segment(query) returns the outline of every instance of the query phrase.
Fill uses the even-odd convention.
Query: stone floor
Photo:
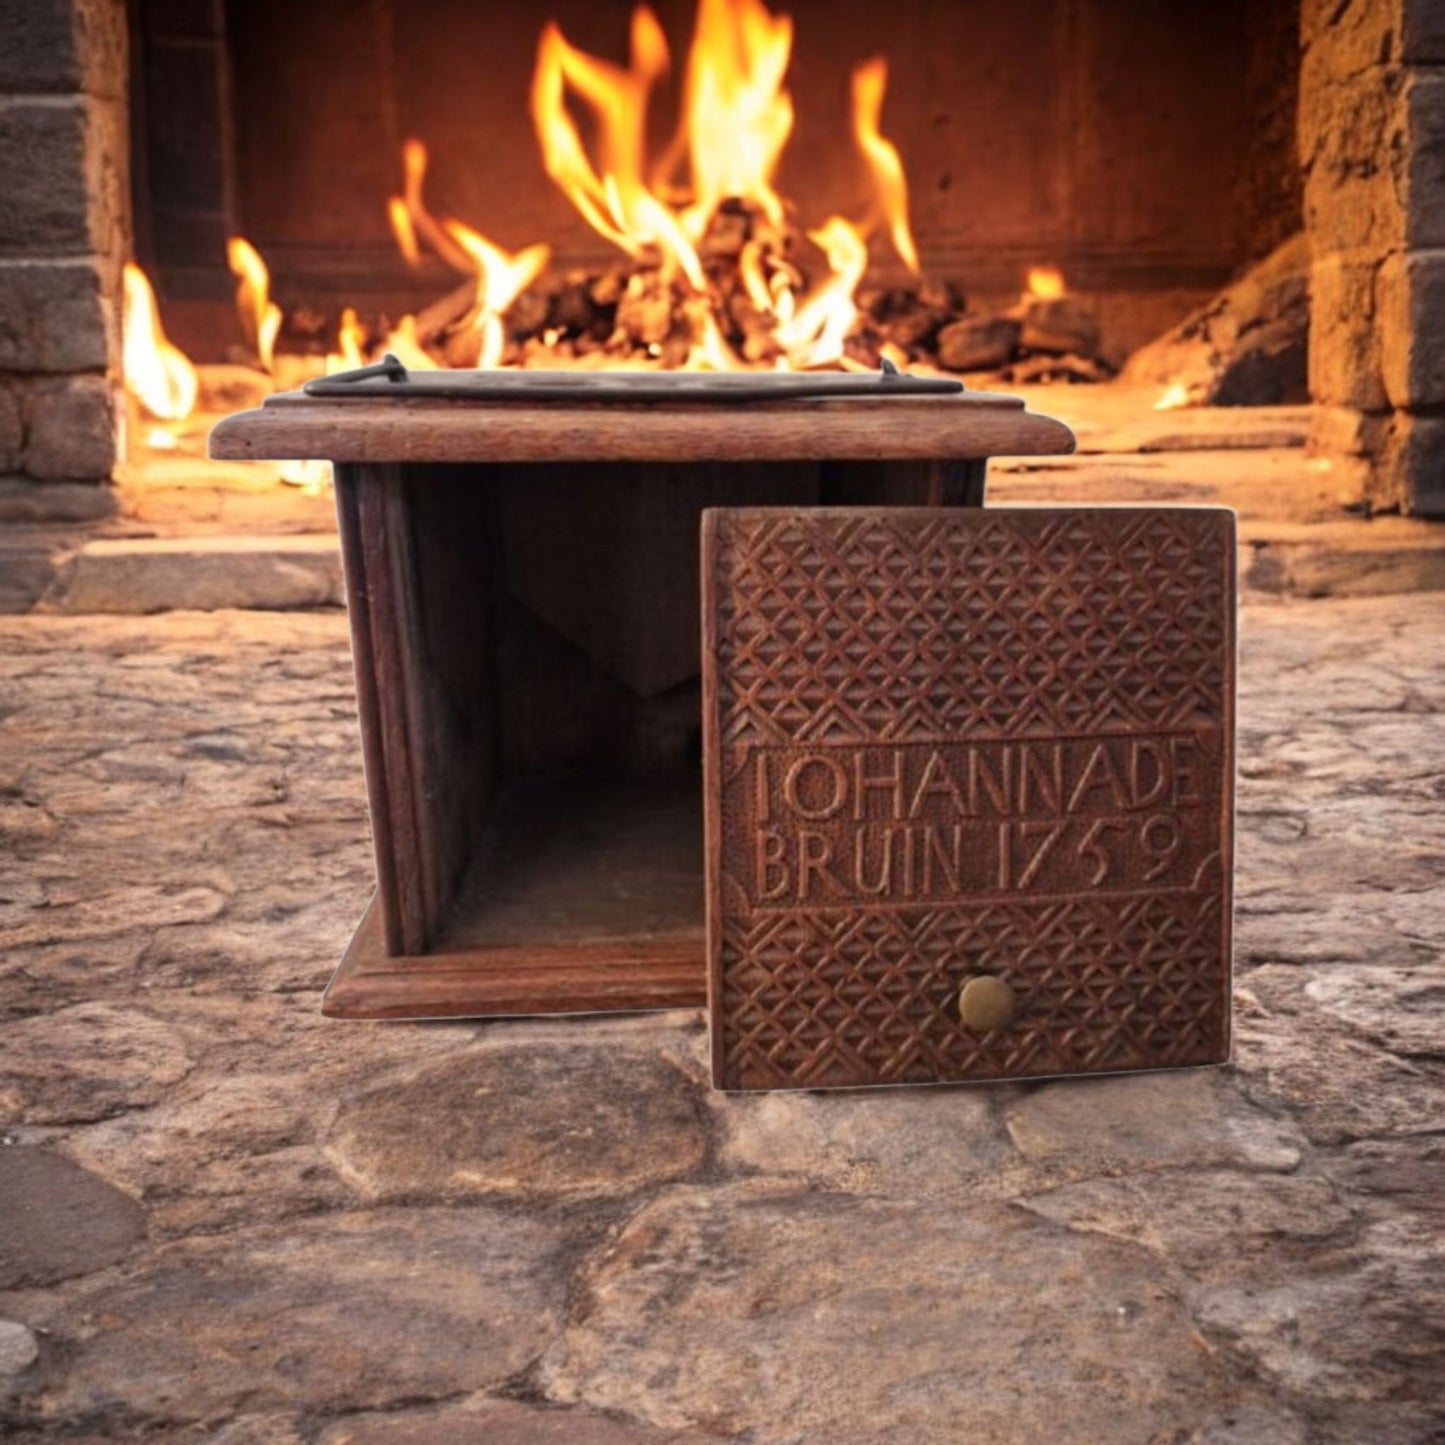
[[[342,1025],[318,1017],[318,996],[368,893],[368,845],[343,618],[335,613],[172,614],[153,618],[27,616],[0,620],[0,1394],[0,1438],[227,1442],[814,1442],[1420,1442],[1445,1438],[1444,1094],[1445,648],[1437,595],[1249,603],[1243,629],[1236,1063],[1228,1069],[1105,1080],[846,1095],[717,1096],[707,1088],[700,1014],[484,1025]]]

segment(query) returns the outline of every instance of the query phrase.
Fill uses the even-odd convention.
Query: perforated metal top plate
[[[957,395],[965,388],[954,378],[905,374],[887,362],[879,372],[842,373],[772,372],[671,372],[636,370],[489,370],[409,369],[390,355],[384,361],[357,370],[311,379],[302,387],[307,396],[329,398],[441,398],[462,400],[531,402],[552,401],[579,404],[657,402],[698,403],[770,402],[783,400],[934,395]],[[1023,406],[1016,398],[989,398],[1000,403]]]

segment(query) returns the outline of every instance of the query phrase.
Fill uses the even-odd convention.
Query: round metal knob
[[[959,992],[959,1012],[964,1026],[972,1032],[989,1032],[1011,1024],[1016,1012],[1016,1000],[1013,990],[1000,978],[990,975],[979,975],[968,980]]]

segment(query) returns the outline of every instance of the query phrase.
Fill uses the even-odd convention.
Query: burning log
[[[1099,323],[1093,312],[1073,296],[1062,295],[1046,297],[1031,296],[1023,303],[1019,344],[1024,351],[1061,355],[1092,356],[1097,353],[1100,339]]]
[[[999,373],[1000,379],[1014,384],[1075,383],[1094,383],[1109,380],[1113,373],[1102,361],[1092,357],[1073,354],[1056,355],[1046,352],[1024,357],[1006,367]]]
[[[477,284],[474,278],[461,283],[444,296],[416,313],[415,326],[417,341],[425,347],[466,316],[477,305]]]
[[[1167,386],[1181,404],[1244,405],[1284,404],[1307,399],[1306,356],[1308,337],[1308,279],[1310,255],[1307,238],[1302,234],[1286,242],[1210,302],[1171,331],[1137,351],[1124,366],[1124,379]]]
[[[1019,344],[1022,328],[1020,321],[1009,316],[966,316],[942,328],[937,335],[937,353],[940,364],[949,369],[962,372],[995,369],[1009,363]]]

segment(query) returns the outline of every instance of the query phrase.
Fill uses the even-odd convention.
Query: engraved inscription
[[[706,727],[709,785],[710,995],[715,1080],[727,1087],[820,1087],[1070,1074],[1217,1062],[1228,1055],[1235,537],[1229,514],[1196,508],[762,510],[714,512],[705,527]],[[1007,1028],[967,1028],[958,1008],[962,982],[985,974],[1005,981],[1018,1006]]]
[[[740,846],[730,854],[746,861],[743,891],[757,909],[937,902],[994,895],[1045,896],[1190,888],[1213,855],[1220,786],[1217,729],[1164,733],[1009,741],[750,748],[734,757],[726,812]]]

